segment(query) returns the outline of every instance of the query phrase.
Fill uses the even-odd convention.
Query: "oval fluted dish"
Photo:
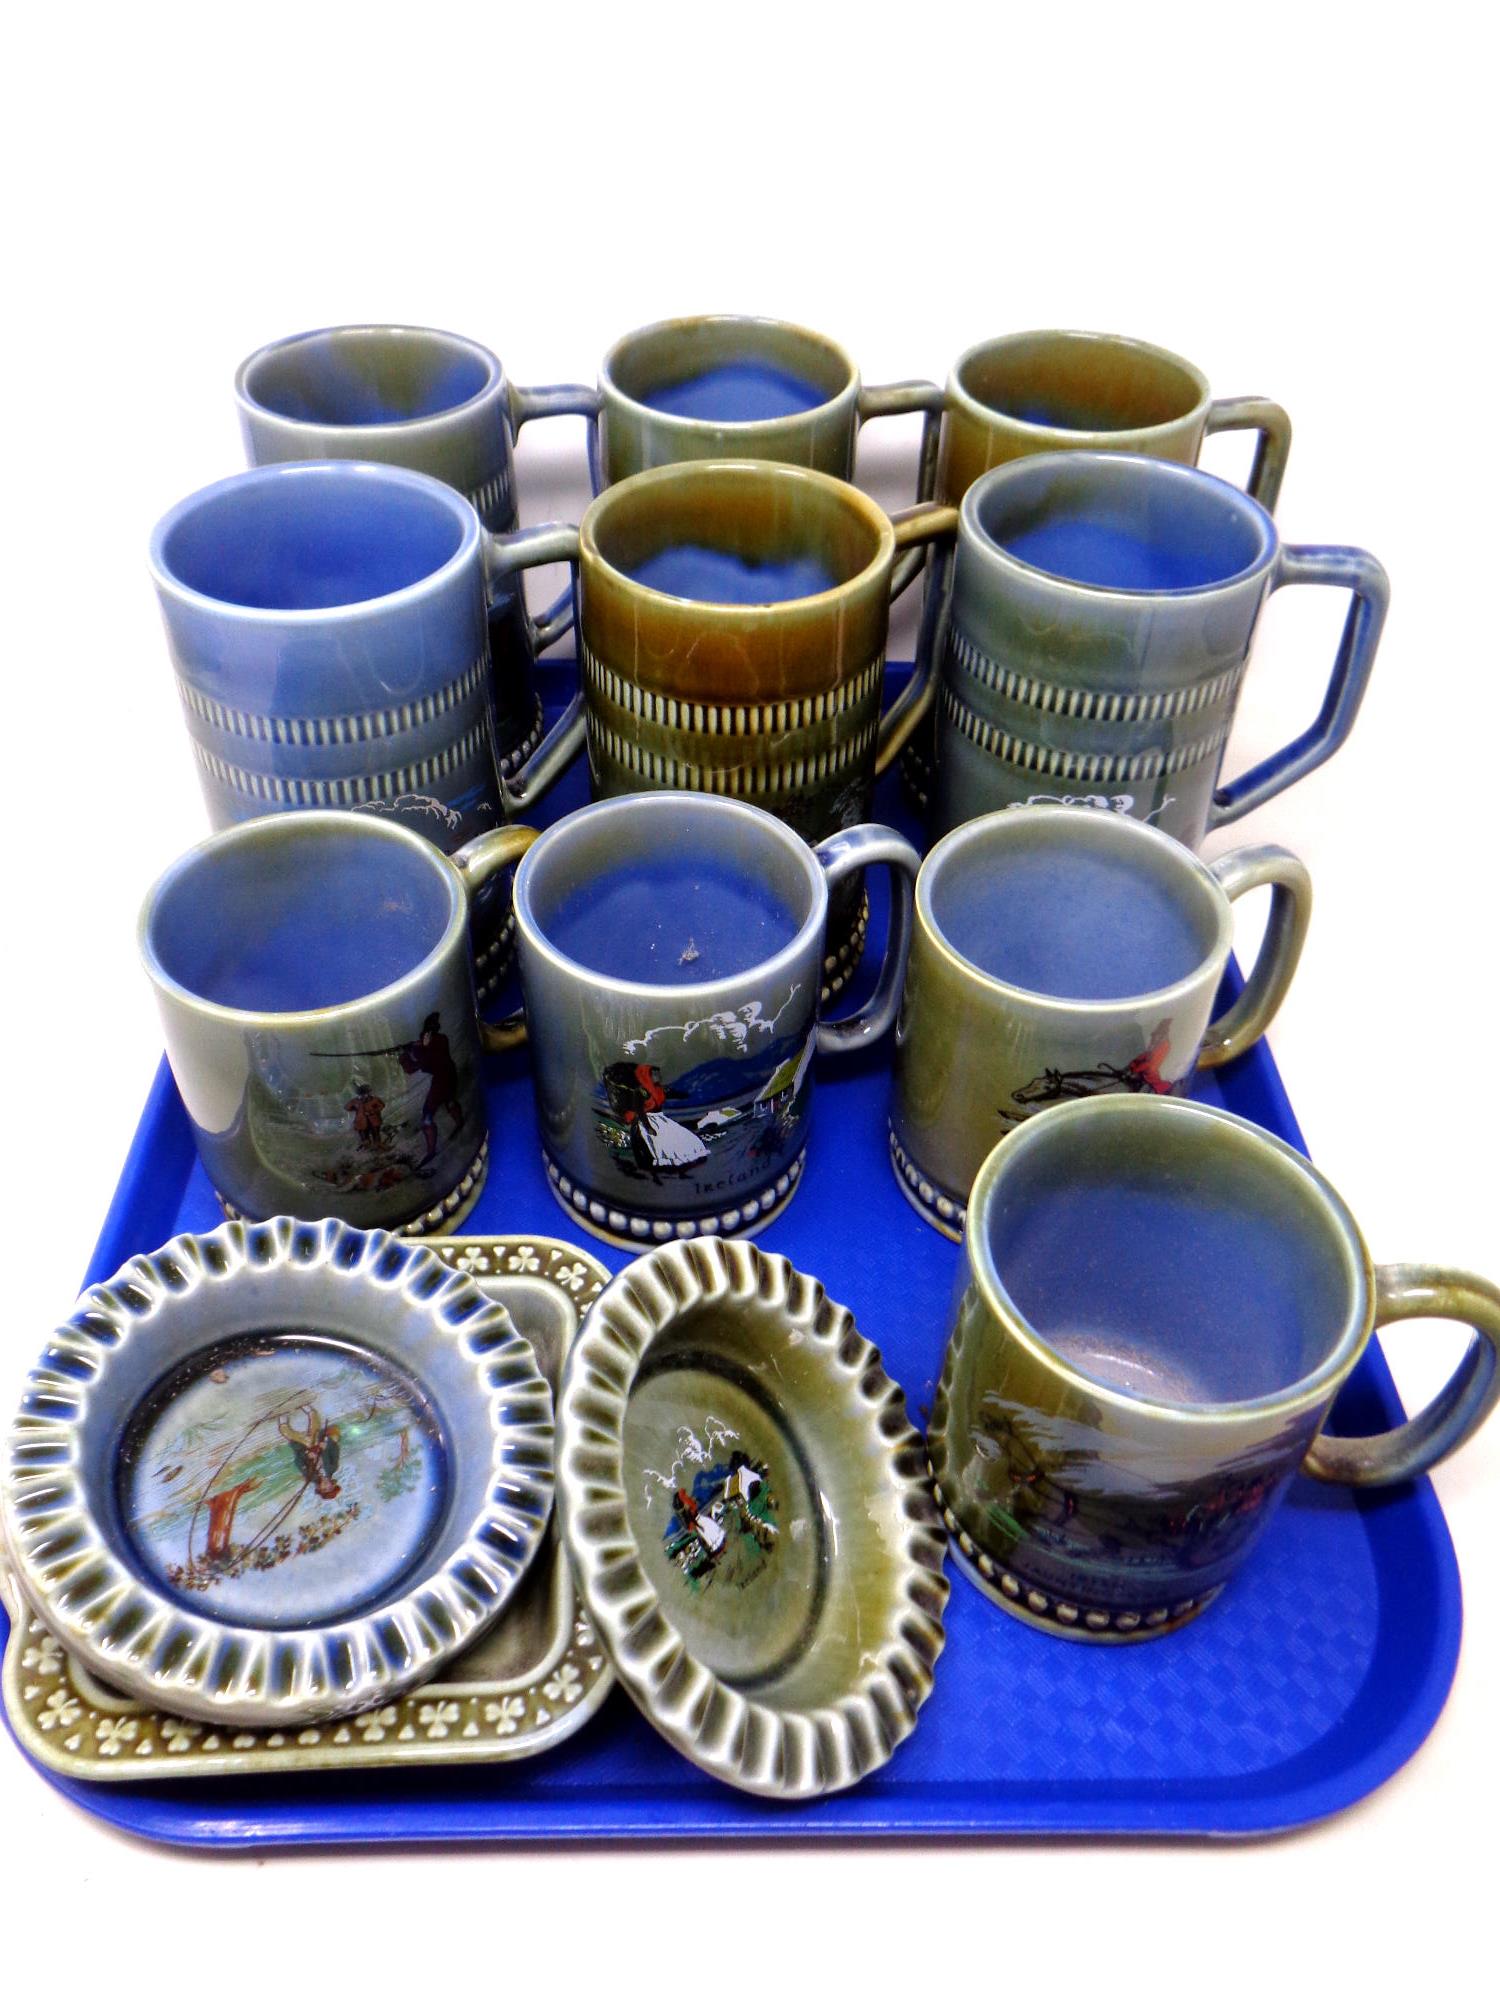
[[[847,1309],[830,1300],[818,1282],[746,1242],[707,1238],[663,1245],[627,1268],[597,1301],[569,1357],[559,1401],[559,1514],[584,1601],[624,1686],[665,1739],[711,1774],[746,1791],[795,1800],[843,1789],[882,1765],[914,1727],[943,1643],[944,1537],[902,1393]]]
[[[0,1524],[20,1585],[38,1616],[68,1648],[111,1685],[177,1714],[241,1727],[307,1723],[390,1700],[467,1645],[502,1611],[540,1544],[550,1514],[553,1479],[552,1399],[531,1350],[505,1311],[426,1249],[379,1231],[279,1218],[178,1237],[87,1291],[32,1370],[5,1445]]]

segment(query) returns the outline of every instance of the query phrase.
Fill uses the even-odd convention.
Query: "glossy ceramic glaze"
[[[957,506],[974,482],[993,467],[1036,454],[1076,450],[1127,452],[1196,465],[1203,438],[1214,432],[1248,429],[1259,435],[1247,491],[1271,513],[1275,510],[1290,448],[1291,422],[1280,405],[1258,397],[1212,399],[1206,377],[1194,364],[1154,344],[1120,335],[1045,329],[987,339],[966,351],[953,367],[946,388],[936,491]],[[924,726],[907,746],[902,773],[923,804],[930,800],[935,769],[934,729]]]
[[[969,1189],[984,1160],[1004,1133],[1050,1105],[1112,1093],[1168,1095],[1187,1091],[1197,1066],[1216,1066],[1248,1049],[1273,1020],[1295,972],[1311,911],[1311,883],[1301,863],[1283,848],[1240,849],[1206,865],[1165,834],[1121,815],[1078,807],[1032,806],[986,816],[950,833],[927,856],[917,881],[913,946],[898,1027],[891,1113],[891,1158],[904,1192],[923,1215],[955,1239],[961,1234]],[[1215,1022],[1210,1015],[1234,940],[1232,900],[1260,885],[1271,887],[1271,911],[1261,950],[1240,1000]]]
[[[673,1237],[758,1231],[788,1202],[804,1171],[816,1055],[865,1046],[887,1030],[895,1016],[909,939],[910,896],[919,858],[906,842],[885,827],[856,826],[810,849],[776,819],[752,806],[707,796],[640,794],[587,806],[546,830],[517,871],[515,887],[519,963],[544,1156],[552,1190],[574,1218],[595,1233],[637,1249]],[[896,915],[876,991],[855,1016],[818,1024],[819,993],[826,948],[830,890],[854,871],[878,862],[888,866]]]
[[[559,1510],[586,1606],[628,1692],[667,1740],[714,1776],[748,1791],[794,1800],[846,1788],[885,1762],[915,1725],[943,1640],[943,1544],[918,1440],[901,1395],[847,1310],[827,1298],[820,1283],[750,1245],[708,1240],[660,1247],[630,1266],[603,1294],[569,1357],[560,1403]]]
[[[8,1556],[33,1610],[72,1653],[112,1686],[175,1714],[226,1725],[300,1725],[393,1698],[469,1643],[502,1611],[539,1546],[552,1504],[552,1402],[531,1350],[504,1310],[421,1248],[331,1222],[311,1224],[284,1219],[177,1238],[88,1291],[32,1372],[7,1439],[0,1511]]]
[[[1052,1631],[1081,1638],[1141,1639],[1179,1627],[1211,1602],[1251,1550],[1296,1471],[1355,1485],[1388,1484],[1423,1472],[1478,1427],[1500,1392],[1500,1289],[1467,1274],[1408,1265],[1374,1268],[1352,1216],[1333,1189],[1298,1152],[1232,1113],[1172,1099],[1109,1096],[1061,1106],[1022,1126],[989,1155],[972,1190],[955,1318],[929,1431],[931,1459],[950,1530],[979,1583],[1008,1608]],[[1374,1327],[1405,1317],[1448,1317],[1472,1324],[1476,1337],[1445,1390],[1412,1422],[1373,1437],[1327,1438],[1320,1427]]]
[[[982,473],[1016,458],[1064,450],[1121,451],[1195,465],[1206,434],[1248,428],[1259,434],[1249,491],[1269,512],[1276,507],[1291,440],[1291,423],[1281,406],[1260,397],[1213,399],[1204,373],[1187,360],[1151,343],[1119,335],[1044,329],[993,338],[969,348],[954,365],[947,384],[937,490],[955,506]]]
[[[554,1516],[540,1548],[494,1624],[440,1669],[437,1678],[359,1715],[293,1731],[274,1728],[219,1730],[119,1696],[62,1646],[14,1592],[3,1682],[6,1715],[30,1758],[62,1776],[116,1785],[339,1771],[520,1762],[549,1752],[583,1728],[605,1702],[615,1679],[579,1603]],[[555,1398],[565,1356],[586,1311],[610,1280],[608,1269],[572,1244],[536,1237],[448,1237],[425,1246],[510,1315]],[[71,1719],[65,1729],[56,1725],[63,1706]]]
[[[479,1072],[481,1046],[509,1047],[513,1031],[479,1025],[467,933],[471,900],[487,879],[516,862],[535,835],[527,827],[501,827],[449,860],[417,835],[390,821],[342,813],[310,812],[244,822],[190,849],[157,881],[143,907],[137,936],[155,990],[168,1053],[209,1179],[228,1213],[257,1220],[274,1215],[338,1216],[360,1228],[389,1227],[417,1235],[452,1228],[477,1198],[486,1172],[489,1142]]]
[[[271,343],[244,360],[236,374],[235,391],[247,456],[252,466],[306,459],[354,459],[402,466],[441,479],[466,497],[486,528],[501,534],[518,526],[513,442],[522,424],[536,416],[592,413],[593,393],[584,387],[520,388],[508,382],[497,356],[476,342],[435,329],[400,325],[346,325],[303,333]],[[537,627],[529,618],[518,586],[506,582],[494,597],[488,617],[497,749],[503,776],[513,776],[541,740],[541,717],[532,674],[534,652],[560,634],[563,625]]]
[[[1385,574],[1371,556],[1353,549],[1281,545],[1269,513],[1237,488],[1189,467],[1129,454],[1077,452],[1025,459],[984,475],[964,497],[936,703],[937,771],[933,826],[941,834],[985,812],[1031,801],[1094,805],[1147,820],[1194,848],[1207,830],[1230,823],[1316,768],[1347,739],[1373,666],[1388,597]],[[1353,596],[1321,712],[1305,733],[1226,786],[1216,788],[1257,623],[1269,594],[1292,582],[1347,588]]]
[[[603,358],[599,380],[599,484],[610,484],[652,467],[692,459],[764,459],[805,466],[847,481],[853,477],[856,441],[862,423],[878,415],[923,413],[927,418],[917,496],[929,495],[942,393],[932,382],[910,381],[878,387],[864,386],[848,352],[824,335],[787,322],[742,315],[708,315],[667,320],[637,329],[620,338]]]
[[[764,807],[813,843],[868,818],[874,779],[893,757],[930,695],[927,682],[916,683],[882,716],[882,688],[892,567],[900,551],[952,535],[953,512],[923,507],[893,521],[856,489],[821,473],[752,461],[669,465],[608,488],[589,508],[580,530],[580,632],[590,774],[596,798],[658,788],[716,793]],[[832,913],[830,987],[839,988],[859,953],[863,888],[854,878],[838,891]],[[651,576],[675,585],[674,593],[651,587]]]

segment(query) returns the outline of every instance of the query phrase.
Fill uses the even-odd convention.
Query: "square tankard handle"
[[[593,475],[597,460],[597,436],[600,399],[598,388],[587,384],[560,384],[530,387],[508,386],[511,429],[513,440],[527,422],[561,416],[579,415],[586,419],[591,489],[596,495],[599,489]],[[527,620],[534,655],[541,653],[571,629],[575,618],[572,586],[564,590],[538,621]]]
[[[919,448],[915,500],[919,503],[931,500],[935,489],[941,422],[945,404],[944,392],[938,385],[924,380],[912,379],[890,384],[861,386],[858,399],[859,426],[875,418],[920,413],[924,417]],[[926,550],[911,546],[899,558],[892,571],[891,602],[895,602],[922,572],[926,559]]]
[[[508,818],[532,806],[568,768],[584,745],[586,725],[583,695],[581,685],[540,745],[513,778],[501,780],[501,798]],[[568,594],[570,605],[577,596],[580,531],[573,524],[549,523],[500,534],[484,533],[485,574],[491,583],[514,577],[527,568],[567,560],[572,572]]]
[[[1268,513],[1274,513],[1287,463],[1292,436],[1291,420],[1283,407],[1269,399],[1254,397],[1216,399],[1208,409],[1205,425],[1206,434],[1252,429],[1258,433],[1258,441],[1246,490]]]
[[[1353,595],[1323,703],[1316,721],[1297,738],[1215,793],[1208,819],[1209,832],[1233,822],[1263,804],[1326,761],[1343,744],[1353,726],[1369,680],[1388,607],[1390,582],[1376,558],[1357,548],[1311,545],[1282,547],[1270,587],[1273,591],[1295,583],[1347,589]]]

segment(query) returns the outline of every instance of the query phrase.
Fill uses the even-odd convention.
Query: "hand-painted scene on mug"
[[[593,1111],[600,1153],[613,1169],[616,1186],[674,1186],[709,1199],[766,1181],[795,1157],[805,1143],[815,1039],[801,987],[794,987],[777,1012],[767,1016],[760,1001],[672,1024],[664,1024],[624,1043],[617,1059],[605,1063],[599,1074]]]
[[[464,1101],[464,1080],[440,1011],[433,1011],[406,1041],[378,1048],[314,1051],[290,1075],[279,1061],[274,1038],[266,1038],[249,1097],[249,1115],[258,1155],[275,1171],[312,1192],[329,1191],[339,1195],[379,1194],[408,1182],[442,1179],[445,1187],[458,1178],[456,1163],[476,1153],[484,1134],[472,1129]]]
[[[493,778],[487,777],[445,800],[427,793],[405,792],[388,799],[372,800],[355,807],[355,811],[378,818],[390,819],[419,833],[447,853],[501,823],[503,814]]]
[[[119,1503],[124,1526],[146,1570],[192,1610],[233,1623],[290,1629],[337,1618],[394,1595],[419,1562],[441,1519],[447,1488],[447,1456],[437,1416],[418,1385],[382,1359],[331,1337],[290,1330],[240,1336],[201,1351],[150,1392],[128,1425],[119,1460]]]
[[[1180,1094],[1186,1090],[1191,1079],[1191,1068],[1174,1079],[1162,1073],[1171,1056],[1171,1022],[1163,1020],[1151,1031],[1145,1047],[1120,1064],[1105,1062],[1073,1069],[1045,1068],[1011,1092],[1011,1104],[998,1107],[1001,1123],[1008,1128],[1020,1122],[1027,1113],[1058,1103],[1105,1094]]]
[[[768,1464],[751,1457],[739,1444],[739,1433],[713,1415],[705,1417],[702,1438],[688,1425],[677,1431],[677,1455],[668,1469],[646,1468],[643,1473],[647,1510],[653,1509],[660,1494],[668,1501],[662,1532],[663,1550],[691,1591],[698,1595],[712,1586],[742,1588],[759,1576],[774,1555],[780,1530],[777,1520],[778,1502]]]
[[[1059,1575],[1045,1565],[1049,1554],[1085,1568],[1102,1601],[1109,1603],[1114,1579],[1125,1585],[1128,1604],[1141,1588],[1181,1589],[1181,1594],[1210,1586],[1260,1529],[1287,1476],[1288,1453],[1285,1438],[1272,1439],[1201,1476],[1174,1481],[1160,1477],[1161,1452],[1110,1436],[1107,1459],[1101,1458],[1099,1431],[1086,1410],[1075,1420],[1048,1415],[990,1392],[982,1396],[969,1441],[983,1469],[973,1476],[987,1524],[986,1546],[1009,1542],[1008,1560],[1020,1575],[1076,1593],[1083,1587],[1077,1569]]]

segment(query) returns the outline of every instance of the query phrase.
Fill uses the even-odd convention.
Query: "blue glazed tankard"
[[[858,824],[813,847],[759,806],[706,794],[652,792],[602,800],[558,820],[529,850],[516,875],[517,950],[544,1159],[553,1193],[575,1221],[603,1238],[637,1249],[676,1238],[756,1233],[779,1213],[800,1185],[808,1139],[814,1057],[865,1046],[889,1030],[896,1015],[907,956],[916,852],[890,828]],[[831,890],[852,872],[880,864],[890,872],[892,917],[880,976],[870,1000],[848,1018],[818,1020]]]
[[[216,829],[272,812],[312,808],[351,810],[409,825],[447,853],[501,822],[523,793],[500,778],[486,633],[489,591],[513,587],[511,560],[551,544],[545,530],[493,536],[454,489],[421,473],[351,460],[279,464],[234,475],[185,499],[159,522],[151,542],[151,564],[210,821]],[[475,907],[475,941],[481,989],[494,984],[508,955],[509,915],[502,883]],[[554,738],[538,750],[518,780],[534,798],[560,769],[571,743]]]
[[[1316,768],[1339,748],[1353,726],[1375,659],[1389,594],[1385,572],[1358,548],[1282,545],[1270,513],[1240,489],[1190,466],[1129,454],[1074,451],[1022,458],[984,475],[965,493],[941,647],[941,683],[936,702],[937,777],[933,833],[942,834],[982,813],[1025,803],[1094,804],[1148,820],[1194,849],[1206,832],[1237,820]],[[1257,623],[1270,593],[1299,582],[1348,590],[1352,599],[1319,715],[1296,740],[1225,786],[1219,776]]]
[[[595,393],[585,386],[520,387],[508,381],[498,357],[475,341],[435,329],[402,325],[345,325],[304,333],[270,343],[247,358],[236,372],[235,391],[247,456],[253,466],[309,459],[360,459],[404,467],[441,479],[468,498],[486,529],[504,534],[518,526],[514,445],[522,425],[536,418],[592,413]],[[488,616],[498,759],[502,776],[512,777],[537,747],[542,731],[533,671],[535,656],[569,629],[572,605],[566,596],[543,621],[529,619],[519,587],[508,580],[495,591]]]

